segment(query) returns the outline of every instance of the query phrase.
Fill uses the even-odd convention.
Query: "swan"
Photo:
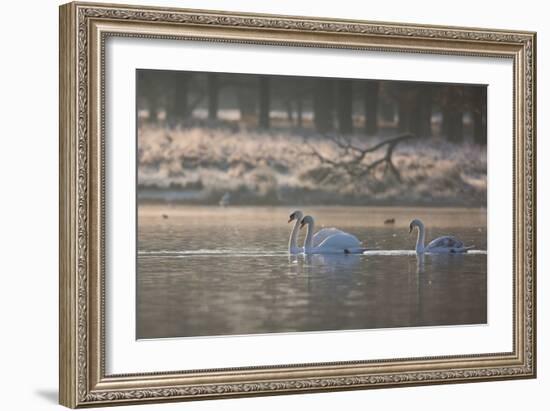
[[[415,227],[418,229],[418,233],[416,247],[416,253],[420,255],[426,252],[431,253],[465,253],[469,249],[474,247],[472,246],[465,246],[463,242],[455,237],[451,236],[445,236],[439,237],[433,240],[427,245],[425,247],[425,228],[423,223],[418,219],[413,219],[410,224],[410,228],[409,233],[411,233]]]
[[[348,233],[338,230],[333,234],[326,237],[318,244],[313,244],[314,221],[313,217],[308,215],[301,219],[300,228],[302,228],[307,224],[307,231],[304,246],[304,254],[314,254],[347,253],[360,253],[364,251],[361,242],[354,236]]]
[[[292,212],[289,216],[288,223],[295,221],[295,223],[292,229],[289,240],[288,248],[289,254],[297,254],[303,252],[303,247],[297,247],[297,240],[299,229],[299,227],[303,217],[303,211],[297,210]],[[322,243],[325,239],[335,234],[344,233],[340,230],[335,228],[324,228],[319,231],[313,235],[312,242],[313,246],[315,247]]]
[[[289,240],[288,249],[289,254],[297,254],[303,252],[303,248],[297,246],[297,239],[299,228],[300,222],[303,217],[303,213],[299,210],[296,210],[289,215],[288,224],[295,220],[295,223],[292,229]]]

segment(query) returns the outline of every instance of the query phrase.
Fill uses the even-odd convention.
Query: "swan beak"
[[[288,223],[291,223],[294,219],[293,218],[289,218]]]
[[[304,221],[303,223],[302,221],[300,224],[300,229],[302,229],[305,225]]]
[[[410,225],[409,230],[409,234],[412,233],[413,228],[412,225]]]

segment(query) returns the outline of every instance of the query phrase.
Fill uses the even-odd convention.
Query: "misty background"
[[[258,205],[315,204],[485,206],[487,185],[487,86],[393,81],[149,70],[137,70],[138,199],[143,202],[173,202],[193,204]]]

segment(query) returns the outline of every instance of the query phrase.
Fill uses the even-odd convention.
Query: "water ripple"
[[[285,256],[289,255],[286,250],[267,251],[259,249],[249,249],[245,250],[237,249],[198,249],[196,250],[142,250],[138,251],[138,256],[143,257],[173,257],[177,258],[184,257],[262,257]],[[415,250],[377,250],[366,250],[361,255],[370,256],[416,256]],[[487,255],[487,250],[470,250],[466,253],[451,254],[431,253],[425,253],[425,255],[432,255],[436,256],[449,255]]]

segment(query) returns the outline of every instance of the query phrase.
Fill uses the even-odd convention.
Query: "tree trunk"
[[[404,84],[400,86],[399,93],[399,129],[403,132],[409,132],[416,136],[423,137],[427,137],[431,136],[432,93],[431,86],[427,85],[422,85]]]
[[[415,124],[412,131],[416,136],[426,138],[431,137],[431,125],[432,109],[433,99],[432,86],[428,85],[424,85],[418,89],[418,100],[416,112],[413,118]]]
[[[407,83],[398,83],[396,87],[398,106],[398,128],[400,132],[407,132],[414,133],[414,123],[413,119],[415,106],[416,103],[414,86]]]
[[[237,92],[237,96],[240,114],[240,121],[245,124],[250,125],[256,122],[256,96],[249,90],[244,87],[240,87]]]
[[[287,120],[291,126],[294,125],[294,117],[292,100],[289,97],[287,100],[286,98],[285,104],[287,115]]]
[[[443,109],[443,133],[450,142],[462,142],[464,138],[463,115],[463,101],[462,90],[455,86],[450,86],[445,92],[445,103]]]
[[[207,77],[208,99],[208,118],[211,120],[216,120],[218,113],[218,108],[219,100],[218,102],[219,92],[219,82],[218,75],[214,73],[210,73]]]
[[[174,125],[182,123],[184,119],[188,116],[188,74],[184,72],[175,72],[171,77],[173,92],[173,96],[167,108],[167,120],[169,124]]]
[[[332,82],[327,79],[316,79],[314,87],[313,105],[314,113],[314,122],[316,130],[321,133],[327,132],[333,128],[332,107],[332,99],[333,95],[332,88]]]
[[[449,141],[457,143],[463,141],[463,115],[462,110],[459,110],[455,107],[449,107],[444,110],[443,115],[443,132],[446,137]]]
[[[150,123],[155,124],[158,122],[158,118],[159,108],[157,100],[155,97],[153,97],[149,99],[149,109],[148,107],[149,116],[148,118]]]
[[[297,99],[297,126],[300,128],[304,127],[303,126],[303,112],[302,99],[300,95]]]
[[[413,132],[411,129],[411,111],[410,102],[403,96],[398,103],[398,127],[399,131],[404,132]]]
[[[159,105],[158,87],[154,79],[154,73],[149,70],[137,70],[138,84],[138,88],[137,93],[145,104],[144,105],[147,109],[148,113],[148,117],[147,121],[150,123],[156,123],[158,119]]]
[[[269,129],[270,125],[270,88],[269,77],[265,76],[260,76],[259,81],[259,127],[263,129]]]
[[[402,104],[400,114],[404,118],[401,130],[409,132],[419,137],[431,137],[432,94],[431,86],[423,85],[421,86],[408,86],[406,91],[402,99]]]
[[[375,135],[378,131],[378,108],[379,86],[380,83],[377,81],[367,81],[365,84],[364,114],[365,122],[365,133],[370,136]]]
[[[473,117],[474,141],[478,144],[483,145],[487,144],[487,86],[480,86],[475,92],[475,101],[473,105],[473,111],[472,109]]]
[[[338,120],[339,132],[343,135],[348,135],[352,133],[353,129],[352,104],[352,80],[338,80]]]

